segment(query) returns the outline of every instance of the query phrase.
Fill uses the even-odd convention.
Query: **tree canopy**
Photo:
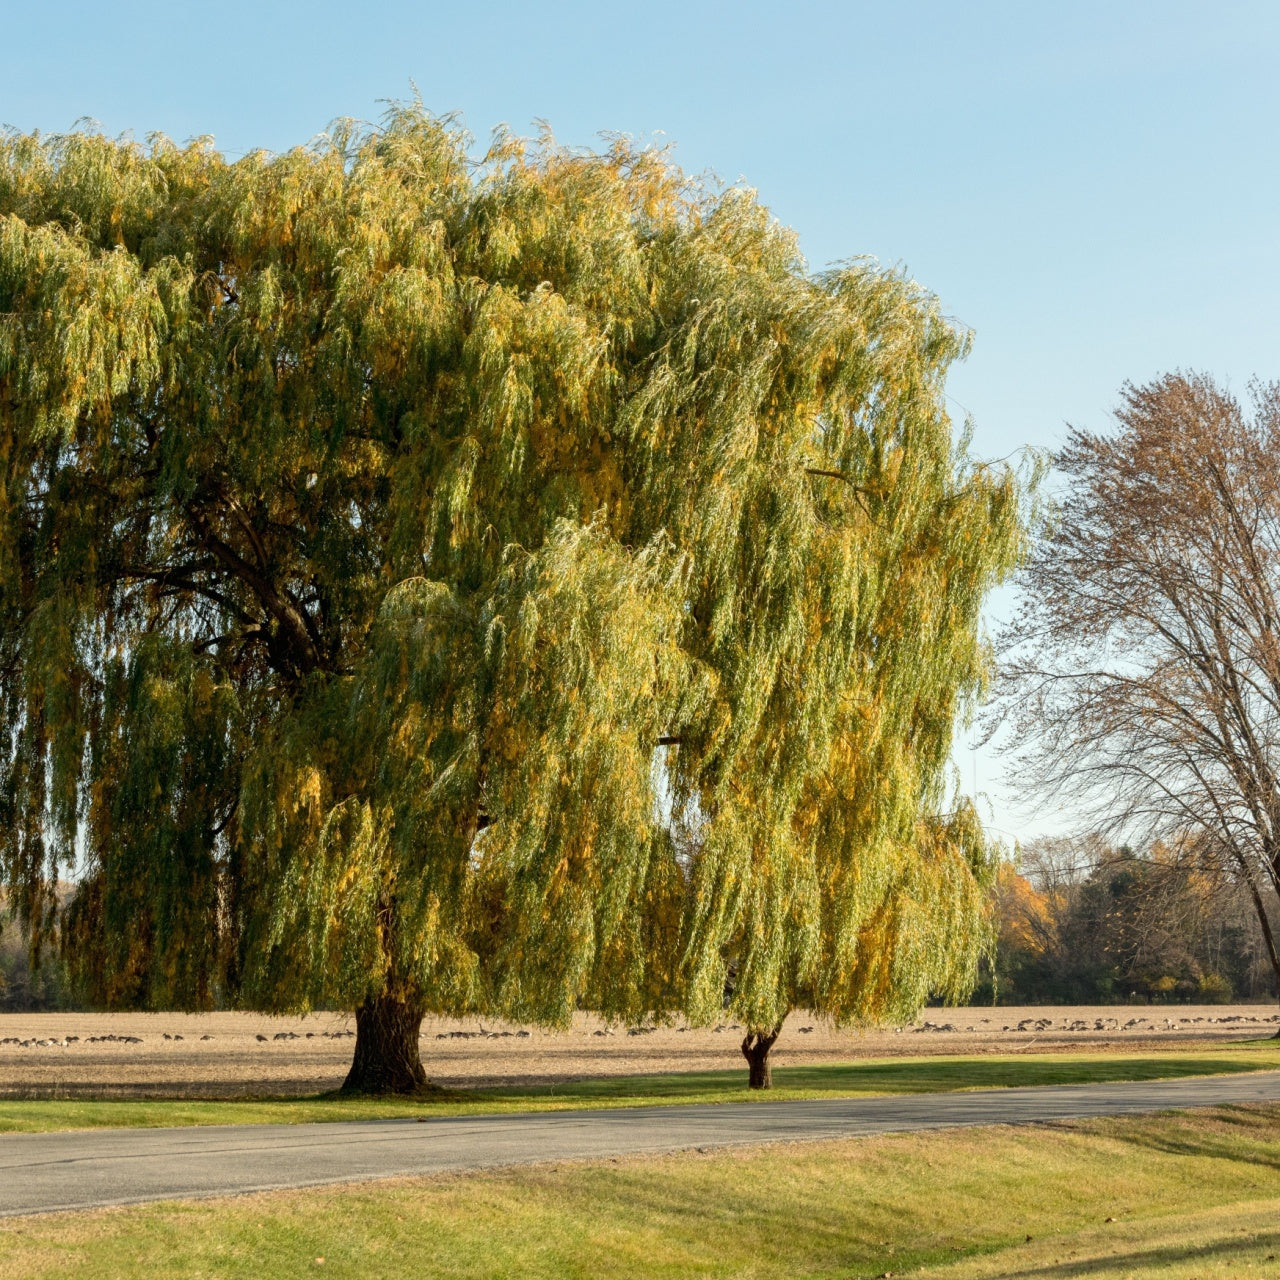
[[[972,809],[945,805],[946,766],[955,719],[984,679],[978,607],[1020,552],[1019,486],[1007,468],[972,464],[944,409],[944,375],[969,341],[910,278],[859,260],[816,276],[752,191],[690,180],[663,151],[618,140],[593,153],[499,133],[481,158],[457,123],[408,104],[374,127],[341,124],[307,148],[228,161],[208,143],[8,134],[0,148],[0,869],[37,947],[54,935],[95,1000],[106,1004],[199,1007],[227,999],[274,1011],[334,1004],[409,1021],[414,1033],[424,1011],[482,1010],[558,1024],[582,1006],[619,1018],[678,1008],[700,1020],[730,1010],[751,1028],[771,1028],[794,1003],[843,1020],[910,1014],[931,991],[964,988],[984,943],[987,852]],[[55,887],[69,875],[80,887],[64,912]]]

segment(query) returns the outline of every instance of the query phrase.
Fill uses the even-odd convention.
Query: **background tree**
[[[1092,834],[1082,837],[1053,837],[1033,842],[1021,851],[1016,871],[1011,862],[1001,865],[995,990],[981,989],[1006,1004],[1051,1003],[1082,1004],[1128,1000],[1221,1002],[1236,998],[1252,999],[1272,991],[1272,972],[1249,891],[1224,867],[1206,862],[1195,847],[1197,836],[1174,842],[1159,840],[1140,853]]]
[[[733,964],[732,1011],[765,1038],[798,998],[839,1019],[909,1013],[931,988],[961,989],[985,940],[981,881],[990,863],[971,812],[943,812],[943,775],[955,713],[981,682],[978,603],[1019,549],[1018,489],[1007,470],[970,465],[943,409],[943,374],[966,342],[913,281],[859,262],[816,278],[751,191],[707,189],[685,178],[662,153],[620,141],[594,154],[499,135],[479,162],[458,126],[409,105],[375,128],[342,125],[311,148],[227,162],[208,145],[8,135],[0,156],[0,863],[35,948],[59,931],[68,962],[97,1003],[200,1008],[221,999],[273,1011],[337,1004],[357,1011],[351,1088],[410,1089],[424,1082],[417,1033],[424,1013],[476,1010],[559,1024],[582,1006],[619,1018],[682,1007],[695,1020],[718,1016]],[[64,913],[52,888],[73,867],[81,886]]]
[[[1197,860],[1226,870],[1249,894],[1274,974],[1280,982],[1280,963],[1273,926],[1280,888],[1280,433],[1280,387],[1255,385],[1251,413],[1204,376],[1169,375],[1145,387],[1126,387],[1115,433],[1101,435],[1075,430],[1056,461],[1067,485],[1053,522],[1029,559],[1023,581],[1026,603],[1009,638],[1007,705],[1012,705],[1028,790],[1054,786],[1069,791],[1115,829],[1189,839]]]

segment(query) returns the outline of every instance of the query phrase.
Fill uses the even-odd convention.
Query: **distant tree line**
[[[1274,978],[1262,930],[1248,887],[1205,856],[1194,839],[1157,841],[1140,852],[1091,835],[1040,840],[1024,849],[1017,862],[1003,865],[996,888],[999,929],[995,956],[975,997],[1005,1004],[1145,1002],[1222,1002],[1274,998]]]

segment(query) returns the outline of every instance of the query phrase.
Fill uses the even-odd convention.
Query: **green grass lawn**
[[[486,1173],[0,1221],[0,1277],[292,1277],[313,1276],[477,1280],[580,1280],[595,1277],[641,1280],[906,1276],[964,1280],[1014,1275],[1049,1280],[1077,1277],[1277,1277],[1280,1269],[1280,1105],[1011,1128],[1003,1127],[591,1163],[570,1163]]]
[[[953,1057],[900,1058],[827,1065],[776,1068],[773,1089],[764,1093],[747,1090],[745,1070],[589,1079],[554,1085],[493,1090],[456,1090],[421,1099],[366,1099],[327,1095],[301,1098],[224,1101],[173,1101],[0,1100],[0,1131],[41,1131],[76,1128],[330,1121],[432,1115],[499,1113],[621,1106],[747,1101],[764,1104],[803,1098],[864,1096],[1010,1086],[1156,1079],[1280,1068],[1280,1044],[1270,1039],[1190,1052],[1114,1054],[1024,1054]]]

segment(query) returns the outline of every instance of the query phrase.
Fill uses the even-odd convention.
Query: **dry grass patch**
[[[660,1278],[835,1277],[919,1274],[954,1277],[1111,1275],[1211,1275],[1230,1264],[1231,1276],[1280,1276],[1275,1235],[1280,1193],[1280,1105],[1267,1105],[1130,1119],[910,1135],[718,1153],[578,1164],[23,1219],[0,1222],[0,1276],[126,1277],[159,1274],[217,1277],[377,1276],[473,1280],[610,1277]]]
[[[1014,1248],[916,1272],[917,1280],[1011,1280],[1015,1277],[1034,1277],[1038,1280],[1074,1280],[1086,1276],[1096,1280],[1207,1280],[1218,1277],[1280,1277],[1280,1228],[1274,1225],[1278,1203],[1274,1198],[1257,1201],[1181,1212],[1172,1227],[1167,1217],[1110,1223],[1071,1235],[1036,1239]]]

